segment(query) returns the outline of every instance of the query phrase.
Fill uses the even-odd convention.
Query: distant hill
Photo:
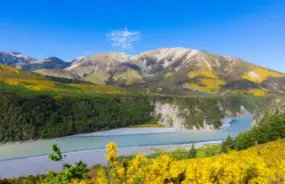
[[[127,94],[130,92],[120,87],[109,86],[103,85],[87,84],[83,82],[81,83],[77,80],[75,83],[74,80],[59,78],[53,78],[53,80],[49,80],[52,78],[41,75],[32,72],[28,72],[15,68],[0,64],[0,90],[16,91],[17,92],[27,94],[25,95],[35,92],[49,93],[53,95],[79,95],[84,96],[88,95],[109,94]]]
[[[0,64],[8,65],[11,66],[20,68],[30,62],[34,60],[36,60],[35,59],[31,57],[21,53],[17,52],[8,52],[0,51]]]
[[[32,61],[28,62],[35,65],[27,68],[21,67],[25,70],[30,70],[45,75],[73,79],[78,79],[102,85],[114,85],[146,91],[170,94],[205,93],[230,93],[249,94],[259,96],[263,96],[269,94],[285,94],[285,74],[252,64],[242,59],[233,57],[216,55],[200,50],[181,48],[160,48],[160,49],[149,51],[136,55],[128,55],[122,52],[117,52],[101,53],[86,57],[85,56],[77,58],[69,62],[65,62],[57,59],[55,61],[45,62]]]
[[[66,62],[56,57],[49,57],[49,58],[42,60],[31,61],[27,63],[27,64],[22,67],[23,70],[34,71],[40,69],[63,69],[69,66],[71,63]]]

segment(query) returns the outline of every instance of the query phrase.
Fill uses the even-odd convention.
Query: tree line
[[[281,139],[285,138],[285,113],[278,113],[268,116],[267,114],[262,121],[257,125],[256,125],[251,129],[248,131],[242,132],[233,139],[231,136],[228,136],[227,139],[222,142],[221,147],[221,152],[226,153],[230,151],[231,150],[243,150],[256,145],[258,144],[262,144],[279,139]]]

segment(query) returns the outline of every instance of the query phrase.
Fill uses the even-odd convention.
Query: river
[[[47,158],[47,154],[49,154],[52,144],[57,144],[63,152],[66,152],[67,157],[65,161],[69,163],[73,163],[80,160],[86,162],[89,166],[95,164],[103,164],[107,162],[104,158],[105,150],[105,146],[108,142],[113,141],[119,146],[119,155],[128,154],[144,153],[147,154],[153,152],[153,147],[162,147],[170,149],[180,146],[184,143],[184,146],[193,143],[204,143],[223,140],[229,135],[236,136],[239,132],[247,130],[251,127],[252,115],[246,115],[238,118],[231,122],[229,126],[225,126],[218,130],[185,130],[183,131],[170,128],[125,128],[103,132],[99,132],[87,134],[83,134],[66,137],[47,140],[40,140],[21,143],[13,143],[5,144],[0,146],[0,177],[14,177],[23,176],[31,174],[38,174],[43,173],[49,170],[60,171],[60,164],[51,162]]]

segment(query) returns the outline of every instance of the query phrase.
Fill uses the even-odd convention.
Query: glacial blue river
[[[63,152],[72,152],[85,150],[104,149],[106,144],[111,141],[113,141],[120,147],[150,146],[159,145],[163,145],[184,144],[202,142],[215,141],[225,139],[227,135],[236,136],[239,132],[247,130],[251,127],[252,115],[247,115],[238,118],[230,123],[230,126],[223,127],[219,130],[194,130],[180,131],[164,128],[128,128],[120,129],[104,132],[85,134],[54,139],[46,140],[42,140],[20,143],[13,143],[5,144],[0,146],[0,160],[7,160],[31,157],[36,156],[49,154],[52,144],[57,144]]]

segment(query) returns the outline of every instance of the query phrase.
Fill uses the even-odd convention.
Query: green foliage
[[[4,92],[0,90],[0,142],[17,141],[21,141],[33,139],[41,139],[60,137],[74,134],[91,132],[122,127],[126,127],[150,122],[152,118],[151,115],[153,108],[148,98],[143,96],[139,97],[102,96],[86,97],[64,96],[57,98],[47,95],[30,96],[28,97],[9,92]]]
[[[197,156],[197,151],[193,143],[191,147],[191,148],[188,152],[188,158],[196,158]]]
[[[61,152],[59,148],[58,149],[57,145],[53,144],[51,150],[52,148],[53,153],[48,155],[48,158],[53,161],[57,162],[58,161],[62,161],[63,157]]]
[[[0,184],[43,184],[41,183],[50,184],[67,184],[73,179],[77,179],[81,180],[86,178],[87,165],[81,161],[78,162],[73,165],[70,165],[63,162],[63,157],[60,149],[54,144],[52,148],[53,153],[47,156],[52,161],[59,162],[57,161],[62,161],[63,165],[61,173],[57,173],[50,171],[43,175],[33,176],[29,176],[25,178],[10,179],[6,179],[0,180]]]
[[[282,114],[275,114],[270,116],[266,116],[262,121],[262,122],[254,127],[250,130],[249,131],[240,133],[235,139],[235,147],[237,150],[241,150],[246,149],[253,146],[257,144],[263,144],[268,142],[269,141],[285,138],[285,113],[280,113]]]
[[[53,153],[49,155],[48,156],[49,159],[56,162],[61,161],[63,165],[61,173],[55,173],[51,171],[47,174],[47,178],[43,180],[46,181],[48,183],[68,184],[71,179],[83,179],[86,177],[85,174],[87,166],[86,164],[81,161],[77,162],[73,165],[70,165],[63,162],[63,157],[65,157],[65,155],[63,156],[60,149],[55,145],[56,144],[52,145],[52,149]]]
[[[221,150],[220,144],[216,144],[212,145],[207,145],[197,149],[197,157],[200,158],[209,157],[217,155],[221,154],[220,153],[220,148]]]
[[[188,150],[184,149],[186,148],[180,147],[182,148],[178,148],[172,152],[169,153],[171,157],[175,159],[176,160],[180,160],[187,159],[188,155]]]
[[[221,152],[223,153],[227,153],[233,149],[234,149],[235,144],[231,136],[229,134],[226,139],[227,140],[224,140],[221,144]]]

